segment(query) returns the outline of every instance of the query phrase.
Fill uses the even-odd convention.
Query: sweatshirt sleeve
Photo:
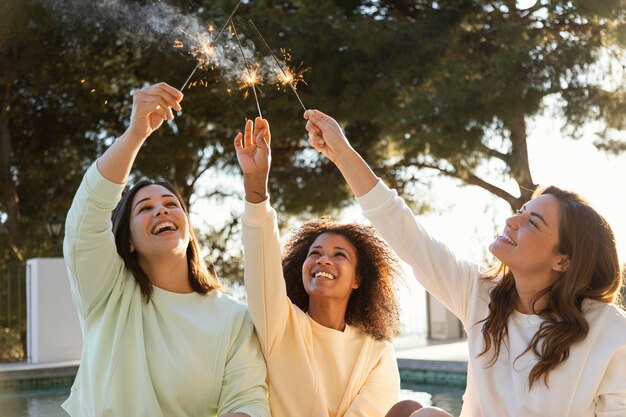
[[[418,221],[405,203],[397,194],[396,190],[390,190],[380,179],[373,189],[357,200],[362,209],[364,214],[402,260],[410,266],[416,279],[424,288],[441,302],[459,318],[463,323],[467,324],[470,296],[473,287],[477,285],[480,273],[477,265],[458,260],[448,247],[431,237]]]
[[[268,198],[263,203],[253,204],[246,201],[243,217],[244,277],[249,311],[255,326],[262,349],[267,358],[271,355],[274,345],[281,339],[287,325],[292,304],[287,296],[281,261],[281,252],[276,213],[271,207]]]
[[[252,417],[270,417],[269,406],[267,398],[266,373],[266,366],[252,322],[244,306],[236,305],[233,309],[233,319],[230,328],[231,332],[221,392],[218,405],[218,415],[229,413],[244,413]]]
[[[116,281],[123,276],[124,263],[117,253],[114,237],[112,230],[111,214],[120,198],[124,185],[110,182],[101,175],[95,161],[87,171],[77,191],[67,216],[64,244],[64,255],[69,275],[73,296],[82,321],[99,301],[104,300],[114,287]]]
[[[379,361],[371,371],[362,387],[343,417],[383,417],[398,400],[400,384],[400,379],[395,355],[392,347],[389,343]]]
[[[626,416],[626,377],[624,373],[626,369],[626,345],[613,354],[599,388],[596,400],[596,417],[621,417]]]

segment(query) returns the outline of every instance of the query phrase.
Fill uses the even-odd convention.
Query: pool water
[[[69,395],[69,388],[59,388],[46,390],[11,392],[13,393],[0,392],[0,416],[5,417],[69,417],[61,407],[61,405]],[[401,400],[411,399],[417,401],[426,406],[431,405],[442,408],[457,417],[460,413],[463,389],[461,388],[427,385],[413,385],[403,384],[400,396]]]
[[[68,417],[68,415],[61,407],[61,405],[69,395],[69,388],[59,388],[57,389],[52,389],[32,391],[6,392],[0,392],[0,416],[5,417]]]

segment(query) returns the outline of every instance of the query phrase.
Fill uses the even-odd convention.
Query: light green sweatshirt
[[[146,303],[138,284],[117,253],[112,231],[111,214],[121,195],[124,186],[105,180],[93,163],[87,172],[77,192],[67,217],[64,252],[71,283],[72,295],[78,311],[84,341],[80,367],[69,398],[62,406],[70,415],[84,417],[172,417],[176,416],[211,417],[231,412],[246,413],[253,417],[269,417],[265,380],[266,369],[257,338],[245,306],[217,291],[204,295],[196,293],[184,294],[172,293],[156,287],[150,302]]]

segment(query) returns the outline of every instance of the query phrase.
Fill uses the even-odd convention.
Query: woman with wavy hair
[[[468,335],[469,353],[468,381],[461,416],[591,416],[614,417],[626,415],[626,313],[616,304],[622,279],[613,232],[605,219],[577,194],[552,187],[538,190],[533,197],[518,213],[507,219],[502,232],[489,247],[499,264],[485,273],[476,265],[459,260],[447,247],[430,236],[395,191],[386,187],[351,146],[335,120],[319,111],[307,111],[305,115],[310,144],[336,164],[354,193],[365,215],[402,259],[411,265],[416,279],[461,320]],[[418,416],[419,411],[411,415],[410,404],[404,403],[405,409],[389,416]]]
[[[399,391],[399,377],[391,340],[396,333],[398,321],[398,304],[393,277],[397,274],[397,260],[384,242],[375,233],[373,228],[355,224],[338,224],[326,217],[307,222],[295,230],[285,247],[282,263],[276,212],[270,206],[267,190],[270,162],[270,135],[268,122],[260,118],[246,123],[244,134],[238,134],[234,141],[238,160],[244,174],[245,207],[242,219],[245,267],[244,277],[249,309],[267,362],[270,409],[274,417],[382,417],[397,400]]]
[[[136,156],[149,136],[166,121],[174,118],[172,109],[181,110],[182,92],[164,83],[159,83],[134,92],[132,114],[128,128],[87,171],[75,196],[67,217],[64,254],[69,274],[72,294],[77,308],[84,342],[79,370],[70,395],[63,407],[71,416],[196,417],[269,417],[265,365],[253,324],[244,305],[223,293],[218,278],[209,272],[199,250],[184,201],[176,190],[166,182],[141,181],[122,194]]]

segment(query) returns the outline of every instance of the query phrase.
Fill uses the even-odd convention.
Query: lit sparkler
[[[216,42],[228,24],[231,20],[243,0],[239,0],[226,21],[220,30],[212,41],[211,40],[201,43],[201,50],[206,53],[207,58],[213,52],[213,48]],[[203,60],[198,60],[198,63],[182,86],[180,90],[181,91],[183,90],[196,71],[205,61]],[[211,26],[210,30],[213,28]]]
[[[269,45],[265,40],[257,28],[252,20],[250,18],[249,22],[267,49],[270,53],[276,63],[282,74],[282,79],[283,83],[288,84],[291,88],[305,112],[307,110],[299,96],[294,85],[294,76],[289,72],[283,68],[283,66],[277,58]]]
[[[242,55],[246,69],[248,75],[244,75],[244,81],[243,88],[251,88],[253,92],[258,112],[260,117],[263,118],[256,90],[256,85],[258,82],[258,68],[253,70],[246,57],[244,51],[233,22],[231,22],[231,26],[236,40]]]

